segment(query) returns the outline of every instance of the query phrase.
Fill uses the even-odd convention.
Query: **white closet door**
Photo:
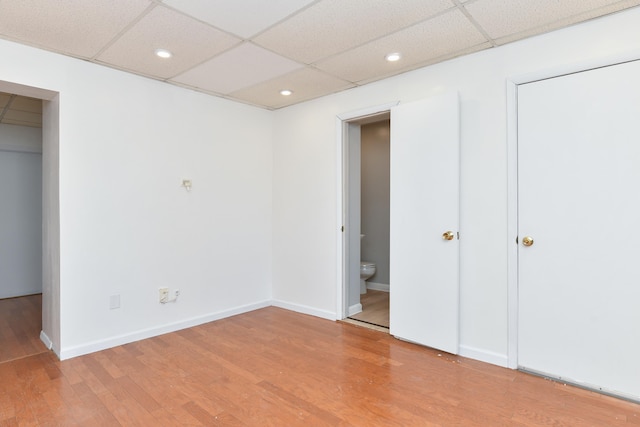
[[[640,192],[640,62],[635,61],[518,86],[518,129],[519,279],[518,364],[523,368],[607,391],[640,399],[640,246]],[[525,235],[534,239],[531,246],[523,246]]]
[[[399,105],[391,109],[390,282],[390,333],[396,337],[457,354],[459,322],[459,244],[458,235],[459,213],[459,105],[457,93],[451,93],[416,102]],[[445,240],[442,235],[451,232],[452,240]]]

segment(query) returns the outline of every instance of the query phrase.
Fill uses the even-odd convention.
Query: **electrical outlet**
[[[164,287],[159,289],[159,302],[165,304],[163,303],[167,303],[169,298],[169,288]]]

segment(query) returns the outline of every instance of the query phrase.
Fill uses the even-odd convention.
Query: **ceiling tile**
[[[328,0],[322,0],[298,14],[257,36],[253,41],[260,45],[300,62],[311,63],[362,44],[374,39],[397,31],[452,7],[453,3],[448,0]]]
[[[0,95],[0,123],[34,127],[42,127],[42,100],[38,99],[20,96],[2,92]]]
[[[503,44],[639,5],[639,0],[192,0],[0,0],[0,37],[69,55],[139,74],[214,94],[269,108],[278,108],[373,81],[495,45]],[[401,51],[405,57],[400,63],[390,64],[381,60],[389,51]],[[160,60],[152,52],[160,46],[173,51],[174,57],[168,60]],[[282,87],[293,87],[294,96],[283,98],[278,92]],[[0,106],[7,103],[7,98],[0,95]],[[481,34],[491,39],[485,42]]]
[[[354,82],[369,81],[374,78],[380,78],[413,68],[428,61],[445,56],[451,57],[462,53],[470,47],[480,45],[487,41],[484,37],[466,17],[462,12],[457,9],[360,47],[330,58],[316,64],[317,68],[344,79]],[[385,56],[393,52],[399,52],[403,55],[400,61],[390,63],[385,60]]]
[[[244,38],[248,38],[271,26],[300,9],[316,0],[236,0],[232,1],[226,0],[164,0],[164,3],[176,9],[228,32]]]
[[[203,23],[159,5],[150,12],[100,55],[97,59],[102,62],[136,72],[164,79],[175,76],[225,50],[240,42],[240,39],[234,37]],[[158,58],[153,52],[158,48],[167,49],[173,53],[173,57],[166,59]]]
[[[208,91],[223,94],[227,94],[248,86],[252,86],[256,84],[290,72],[304,66],[249,43],[245,43],[240,46],[232,49],[172,79],[172,81]]]
[[[85,0],[21,0],[19,1],[0,1],[0,33],[21,42],[72,55],[87,58],[95,56],[101,49],[130,23],[134,20],[151,4],[151,0],[91,0],[89,8]]]
[[[305,68],[291,73],[230,94],[234,98],[268,108],[278,108],[318,97],[324,95],[340,91],[355,86],[350,83],[328,75],[319,71],[309,68]],[[289,96],[282,96],[279,92],[283,89],[291,89],[294,93]]]
[[[23,123],[42,124],[42,114],[41,114],[10,109],[8,110],[3,118],[3,122],[8,123],[16,124],[18,122]]]
[[[618,0],[538,0],[534,1],[528,0],[478,0],[464,6],[470,14],[487,33],[491,38],[496,39],[547,25],[557,21],[585,13],[590,10],[597,9],[617,3],[625,3]],[[575,19],[573,22],[578,22],[601,14],[593,14],[593,15]],[[536,33],[543,32],[539,29]],[[619,7],[630,7],[627,5]]]
[[[42,100],[28,97],[18,96],[13,101],[10,108],[13,110],[42,114]]]
[[[11,98],[11,95],[9,94],[4,93],[0,93],[0,109],[3,109],[7,105]]]

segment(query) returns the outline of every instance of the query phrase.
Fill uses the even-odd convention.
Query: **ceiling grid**
[[[275,0],[90,0],[1,0],[0,5],[0,38],[33,46],[218,96],[269,109],[280,108],[375,81],[438,62],[546,32],[640,5],[640,0]],[[172,58],[160,59],[153,53],[158,49],[168,49],[172,54]],[[401,53],[401,60],[392,63],[385,61],[385,56],[393,52]],[[280,94],[283,88],[294,92],[286,97]]]

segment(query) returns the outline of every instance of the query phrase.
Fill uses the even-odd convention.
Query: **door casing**
[[[398,105],[400,101],[396,101],[367,108],[344,113],[336,116],[336,143],[337,169],[337,192],[338,196],[337,203],[337,245],[336,249],[337,257],[336,263],[337,267],[337,275],[336,280],[337,286],[336,319],[341,320],[348,317],[348,303],[349,265],[350,260],[349,253],[350,245],[359,244],[359,239],[350,238],[350,231],[346,228],[349,221],[348,196],[349,198],[348,161],[350,127],[362,122],[370,118],[382,117],[389,114],[392,107]]]

